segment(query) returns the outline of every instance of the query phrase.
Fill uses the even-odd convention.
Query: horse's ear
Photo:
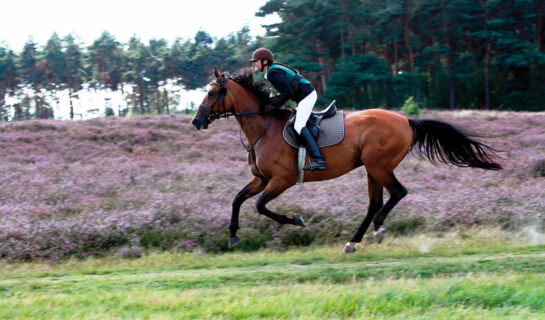
[[[215,67],[214,70],[215,75],[219,83],[222,83],[223,77],[221,74],[221,73],[218,67]]]

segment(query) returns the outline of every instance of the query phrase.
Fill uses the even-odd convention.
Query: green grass
[[[219,255],[196,253],[150,253],[139,259],[123,260],[113,256],[68,261],[55,265],[35,263],[0,263],[0,319],[386,319],[545,319],[545,245],[528,244],[522,235],[503,234],[499,231],[472,231],[447,234],[388,239],[382,245],[362,243],[354,255],[341,255],[342,245],[293,249],[284,252],[262,251],[252,252],[235,252]]]

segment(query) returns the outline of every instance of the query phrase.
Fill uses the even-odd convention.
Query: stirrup
[[[325,164],[326,166],[326,162],[322,160],[317,160],[319,161],[312,160],[309,165],[303,167],[303,170],[308,170],[312,171],[317,170],[324,170],[326,169]]]

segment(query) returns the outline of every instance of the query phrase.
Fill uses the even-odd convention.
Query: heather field
[[[46,120],[0,123],[0,257],[5,260],[56,261],[67,258],[111,254],[123,257],[140,256],[146,252],[167,249],[173,252],[221,252],[227,250],[227,229],[233,197],[250,178],[245,152],[239,141],[237,125],[235,119],[215,121],[207,131],[195,131],[188,116],[159,116],[134,118],[113,118],[68,122]],[[505,170],[498,172],[434,165],[410,154],[397,169],[398,178],[410,192],[391,213],[385,224],[391,236],[491,227],[508,232],[531,230],[527,235],[540,235],[545,209],[545,113],[481,112],[466,111],[454,112],[425,111],[422,117],[444,120],[485,136],[484,141],[496,148],[505,159]],[[362,219],[367,207],[366,173],[363,167],[335,180],[295,186],[269,204],[271,209],[284,214],[302,213],[308,223],[306,229],[290,226],[281,227],[256,213],[253,198],[242,206],[239,251],[258,249],[283,250],[296,246],[337,244],[336,249],[339,253]]]

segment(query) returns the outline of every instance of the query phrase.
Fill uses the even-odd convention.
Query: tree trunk
[[[41,106],[40,95],[39,96],[40,90],[37,88],[35,88],[35,115],[36,119],[40,119],[42,116]]]
[[[490,69],[491,55],[492,45],[489,40],[489,38],[486,38],[485,60],[484,67],[484,82],[485,98],[485,109],[490,111],[490,92],[489,85]],[[485,7],[484,14],[484,24],[488,26],[488,11]],[[483,0],[480,4],[484,7],[488,6],[488,0]]]
[[[158,115],[161,115],[162,113],[162,107],[161,94],[160,90],[156,90],[156,99],[157,107],[156,105]]]
[[[73,120],[74,118],[74,111],[72,99],[72,91],[69,85],[69,95],[70,111],[70,119]]]
[[[405,1],[404,10],[405,11],[404,16],[404,38],[406,49],[408,53],[408,59],[409,71],[410,73],[414,73],[414,55],[413,50],[410,43],[409,36],[409,15],[408,8],[409,10],[409,5],[408,1]]]
[[[15,120],[23,120],[23,111],[20,103],[16,103],[14,106],[14,112],[15,112],[14,116]]]
[[[363,86],[363,94],[364,92],[363,101],[364,105],[363,105],[362,109],[364,109],[368,108],[369,104],[369,89],[367,83],[364,83]]]
[[[384,52],[383,57],[384,55],[384,61],[389,65],[393,64],[392,63],[389,52],[389,44],[387,43],[385,44],[384,45]]]
[[[0,122],[4,121],[6,119],[3,117],[7,117],[8,112],[5,109],[5,98],[6,92],[2,89],[0,89],[0,114],[2,117],[0,118]],[[7,119],[6,120],[7,122]]]
[[[536,33],[538,50],[539,52],[543,52],[542,37],[542,23],[543,18],[544,2],[545,0],[538,0],[537,9]]]
[[[138,87],[139,91],[139,102],[142,116],[144,113],[145,115],[144,98],[144,89],[142,85],[141,85]]]
[[[491,56],[491,52],[492,44],[488,42],[486,47],[485,76],[485,85],[484,83],[485,89],[485,106],[486,110],[490,110],[490,100],[489,79],[490,68]]]
[[[163,95],[165,110],[166,108],[166,113],[167,115],[170,114],[169,105],[168,96],[168,92],[165,88],[163,92],[165,94]]]
[[[449,80],[448,78],[449,83],[449,87],[450,101],[449,100],[450,106],[450,110],[454,110],[456,109],[455,92],[455,81],[450,70],[449,71]]]
[[[392,85],[390,81],[386,81],[385,84],[385,92],[386,108],[389,109],[393,108],[393,105],[392,100],[393,94]]]
[[[341,54],[341,58],[344,59],[345,55],[345,34],[344,36],[345,31],[344,28],[341,28],[340,31],[340,38]]]
[[[325,92],[327,89],[327,83],[328,79],[327,75],[328,69],[326,59],[323,54],[323,46],[320,40],[316,39],[315,45],[316,51],[318,55],[318,62],[321,67],[322,67],[322,71],[320,72],[321,88],[321,93]]]
[[[448,80],[449,86],[449,93],[450,97],[449,101],[450,109],[452,110],[456,109],[455,100],[455,82],[454,75],[452,69],[452,55],[453,53],[451,39],[449,33],[449,25],[447,21],[446,14],[445,0],[442,0],[441,3],[442,8],[443,32],[444,41],[447,48],[448,48],[446,61],[447,65]]]
[[[126,107],[126,105],[124,90],[124,85],[122,81],[120,84],[120,88],[121,96],[122,100]],[[121,107],[122,106],[118,104],[118,116],[122,117]]]
[[[394,42],[394,75],[397,75],[399,72],[399,67],[398,50],[398,43],[396,39]]]

